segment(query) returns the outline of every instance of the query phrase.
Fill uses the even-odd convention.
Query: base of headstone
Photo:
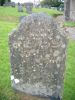
[[[19,95],[20,99],[21,100],[52,100],[48,97],[45,97],[37,96],[29,94],[27,94],[25,93],[14,89],[15,94]]]
[[[53,96],[47,96],[41,95],[43,96],[39,95],[28,94],[30,93],[26,94],[28,93],[24,93],[24,91],[20,90],[19,92],[19,89],[14,86],[13,87],[13,88],[16,92],[24,95],[25,96],[31,96],[32,98],[38,98],[35,100],[61,100],[63,99],[58,96],[57,98]],[[28,100],[30,100],[29,98]],[[33,100],[34,100],[35,99],[33,99]]]

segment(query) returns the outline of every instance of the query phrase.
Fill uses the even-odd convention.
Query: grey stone
[[[65,20],[68,21],[70,20],[70,0],[65,0],[65,5],[64,3],[65,6],[65,10],[64,8],[65,12]]]
[[[6,7],[7,6],[15,7],[16,6],[15,2],[4,2],[6,3],[2,5]]]
[[[11,2],[5,2],[6,3],[2,5],[4,6],[11,6]]]
[[[74,21],[75,21],[75,0],[65,0],[64,3],[65,1],[64,5],[65,3],[65,12],[64,10],[65,14],[65,20],[67,21],[71,21],[69,20]]]
[[[16,6],[15,2],[11,2],[11,7],[15,7]]]
[[[30,14],[32,13],[33,3],[25,3],[26,12]]]
[[[19,2],[18,4],[18,12],[23,12],[23,8],[21,4]]]
[[[39,14],[32,14],[24,18],[23,19],[20,24],[18,28],[16,30],[12,31],[9,37],[10,54],[11,62],[11,75],[12,87],[17,90],[30,94],[35,95],[47,97],[52,96],[52,98],[55,98],[62,97],[63,83],[64,77],[65,65],[66,51],[67,41],[66,36],[64,32],[58,25],[53,18],[47,15],[41,13]]]

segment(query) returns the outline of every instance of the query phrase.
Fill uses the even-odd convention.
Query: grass
[[[24,8],[24,12],[19,12],[18,13],[17,8],[5,7],[0,7],[0,20],[3,21],[14,22],[18,22],[20,20],[18,20],[20,16],[24,16],[28,15],[25,10]]]
[[[56,17],[63,14],[62,12],[56,10],[44,8],[36,8],[32,10],[34,11],[32,12],[43,12],[48,14],[49,15]]]
[[[66,22],[65,21],[64,26],[69,27],[75,27],[75,22]]]
[[[24,12],[18,12],[17,10],[17,6],[16,8],[6,7],[0,7],[0,20],[3,21],[8,21],[9,20],[11,22],[18,22],[20,20],[18,20],[20,16],[24,16],[29,15],[26,13],[26,9],[24,8],[23,7]],[[57,16],[63,14],[63,13],[56,10],[49,9],[45,8],[35,8],[34,7],[33,12],[44,12],[48,14],[53,16]]]
[[[65,79],[64,86],[64,94],[63,98],[65,98],[62,100],[75,100],[75,74],[74,76],[75,72],[75,41],[73,40],[69,40],[67,52],[67,56],[66,67]]]
[[[12,90],[10,84],[11,84],[10,81],[10,69],[9,60],[9,56],[8,41],[8,35],[11,30],[15,27],[16,27],[16,23],[12,23],[8,22],[0,21],[0,100],[18,100],[13,98],[15,98],[15,94]],[[9,98],[13,97],[12,98],[12,99]]]
[[[11,86],[10,75],[10,70],[9,55],[8,37],[8,35],[12,30],[12,29],[16,27],[18,23],[18,20],[19,16],[23,15],[27,15],[27,13],[26,12],[20,13],[18,13],[16,8],[4,7],[6,8],[0,7],[0,100],[21,100],[18,94],[12,90]],[[66,70],[65,76],[64,87],[64,91],[63,100],[75,100],[75,60],[74,62],[75,58],[75,41],[71,40],[69,40],[67,52]],[[47,9],[43,8],[44,9],[39,8],[39,9],[37,8],[32,10],[35,12],[43,12],[41,11],[48,13],[50,15],[54,16],[54,15],[59,13],[60,14],[62,14],[58,12],[55,10],[50,10],[46,8]],[[32,100],[30,99],[24,99],[27,100]]]

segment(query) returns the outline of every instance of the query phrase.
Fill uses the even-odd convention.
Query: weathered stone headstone
[[[25,3],[26,12],[30,14],[32,13],[33,3]]]
[[[23,8],[21,4],[19,2],[18,4],[18,12],[23,12]]]
[[[27,17],[24,18],[18,28],[12,32],[12,33],[9,37],[10,52],[11,60],[11,73],[12,87],[16,89],[17,90],[34,95],[42,96],[46,97],[57,98],[53,100],[58,100],[62,97],[63,83],[65,67],[66,48],[67,41],[66,38],[65,34],[60,28],[53,18],[44,14],[32,14]]]
[[[4,2],[6,3],[2,5],[6,7],[7,6],[15,7],[16,6],[15,2]]]
[[[11,6],[11,2],[5,2],[6,3],[2,5],[4,6]]]
[[[16,6],[15,2],[11,2],[11,7],[15,7]]]

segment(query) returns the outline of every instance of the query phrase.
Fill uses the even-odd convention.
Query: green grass
[[[0,20],[4,21],[17,22],[19,21],[19,17],[25,15],[25,16],[29,14],[26,13],[26,9],[24,8],[23,7],[24,12],[18,12],[17,10],[17,6],[16,8],[6,7],[0,7]],[[34,7],[33,12],[44,12],[48,14],[53,16],[57,16],[63,14],[63,13],[56,10],[49,9],[45,8],[35,8]]]
[[[75,27],[75,22],[66,22],[65,21],[64,26],[71,27]]]
[[[48,14],[49,15],[56,17],[63,14],[62,12],[56,10],[44,8],[36,8],[32,10],[34,11],[32,12],[43,12]]]
[[[75,74],[74,76],[75,72],[75,41],[71,40],[69,40],[67,52],[67,56],[66,67],[65,82],[63,83],[65,84],[64,87],[64,99],[62,100],[75,100]]]
[[[10,33],[12,29],[16,27],[16,23],[12,23],[8,22],[0,21],[0,100],[17,100],[17,98],[15,94],[11,88],[11,87],[10,83],[11,85],[10,80],[10,71],[9,56],[8,41],[8,37],[9,31]],[[13,99],[10,99],[11,98]]]
[[[17,12],[17,8],[5,7],[6,8],[0,7],[0,100],[22,100],[20,99],[19,99],[19,95],[15,92],[13,91],[11,87],[10,74],[10,68],[9,53],[8,39],[8,35],[12,30],[12,29],[16,27],[18,23],[18,20],[19,16],[23,15],[27,15],[27,13],[26,12],[20,13]],[[66,69],[65,78],[64,87],[64,91],[63,100],[75,100],[75,41],[71,40],[70,40],[68,44],[67,54]],[[62,14],[56,11],[57,10],[44,9],[46,8],[40,9],[40,8],[38,9],[33,9],[34,12],[46,12],[50,15],[51,15],[55,16],[54,15],[59,13],[60,14]]]
[[[17,10],[17,6],[16,8],[8,7],[0,7],[0,20],[2,21],[6,21],[10,22],[8,21],[13,22],[18,22],[19,21],[19,17],[22,16],[23,16],[26,15],[24,16],[28,15],[26,12],[25,8],[24,11],[25,12],[18,12]]]

